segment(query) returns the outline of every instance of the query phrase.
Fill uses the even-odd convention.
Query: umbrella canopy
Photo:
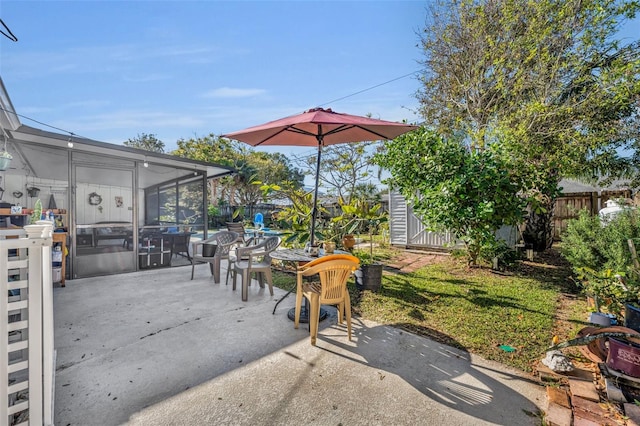
[[[321,151],[323,146],[342,143],[393,139],[400,135],[417,128],[417,126],[334,112],[330,109],[314,108],[299,114],[280,119],[263,124],[227,134],[221,136],[247,143],[253,146],[282,145],[295,146],[318,146],[311,228],[311,245],[315,244],[314,240]]]

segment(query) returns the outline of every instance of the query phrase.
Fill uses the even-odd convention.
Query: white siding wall
[[[450,232],[441,233],[428,231],[423,223],[415,214],[402,195],[397,192],[392,190],[389,196],[389,208],[390,240],[392,245],[411,247],[441,249],[457,247],[462,247],[462,243],[453,244],[455,240]],[[506,241],[510,247],[515,247],[517,236],[517,228],[509,226],[504,226],[496,232],[497,237]]]
[[[394,191],[390,191],[389,198],[389,216],[390,238],[391,244],[396,245],[407,245],[407,207],[406,200],[398,193]]]
[[[132,222],[132,192],[130,188],[101,185],[78,184],[76,189],[77,211],[77,224],[92,224],[105,221],[118,222]],[[95,192],[101,196],[102,200],[101,204],[97,206],[89,204],[89,194]],[[115,196],[120,196],[124,199],[122,207],[116,207]]]
[[[98,185],[78,184],[76,189],[77,205],[77,224],[92,224],[103,221],[118,221],[131,222],[133,206],[132,189],[105,185]],[[40,199],[44,210],[48,209],[51,194],[54,198],[56,208],[70,210],[68,195],[68,182],[52,180],[10,174],[5,174],[1,185],[5,190],[2,200],[26,208],[33,208],[36,200]],[[102,196],[102,202],[99,206],[89,205],[89,195],[92,191]],[[40,189],[38,197],[29,197],[26,187],[35,187]],[[116,207],[115,196],[120,196],[124,199],[122,207]],[[13,195],[13,191],[19,191],[24,194],[19,198]]]

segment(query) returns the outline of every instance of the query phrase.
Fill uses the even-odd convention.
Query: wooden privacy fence
[[[559,240],[563,232],[566,231],[568,220],[578,218],[578,212],[583,209],[587,209],[593,215],[598,214],[599,209],[603,208],[607,200],[621,198],[631,198],[631,190],[609,190],[611,191],[591,192],[585,192],[565,194],[557,198],[554,210],[554,239]]]
[[[0,425],[53,425],[53,394],[55,367],[55,360],[53,340],[53,297],[51,259],[52,227],[43,225],[32,225],[18,231],[0,231],[0,282],[2,286],[0,293],[0,333],[2,340],[0,347],[0,372],[2,379],[0,386]]]

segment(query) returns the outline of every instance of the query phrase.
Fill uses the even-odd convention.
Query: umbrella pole
[[[316,168],[315,185],[313,203],[312,213],[311,228],[310,245],[314,247],[315,239],[315,228],[317,212],[317,203],[319,182],[319,178],[322,144],[323,139],[321,135],[317,136],[318,144],[318,151]]]

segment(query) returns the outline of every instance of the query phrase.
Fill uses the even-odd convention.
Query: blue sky
[[[17,113],[85,137],[118,144],[141,133],[155,134],[171,151],[177,139],[226,133],[300,112],[319,105],[343,112],[396,121],[417,121],[415,93],[420,84],[412,74],[419,69],[420,52],[417,33],[424,24],[426,1],[258,1],[5,1],[0,2],[0,16],[18,38],[17,44],[0,36],[0,72]],[[276,147],[265,150],[304,154],[309,148]],[[53,130],[24,118],[20,121],[30,126]],[[377,85],[381,86],[353,96],[348,96]]]
[[[420,86],[415,76],[421,57],[417,33],[424,26],[427,1],[51,1],[1,0],[0,16],[18,38],[17,44],[0,35],[0,72],[18,114],[87,138],[114,143],[121,143],[142,133],[154,134],[172,150],[177,139],[226,133],[300,112],[315,106],[330,107],[337,111],[396,121],[417,121],[415,92]],[[640,18],[622,28],[621,37],[637,39],[640,34]],[[273,147],[262,149],[300,155],[314,152],[306,148]],[[48,130],[54,129],[21,117],[24,124]]]

